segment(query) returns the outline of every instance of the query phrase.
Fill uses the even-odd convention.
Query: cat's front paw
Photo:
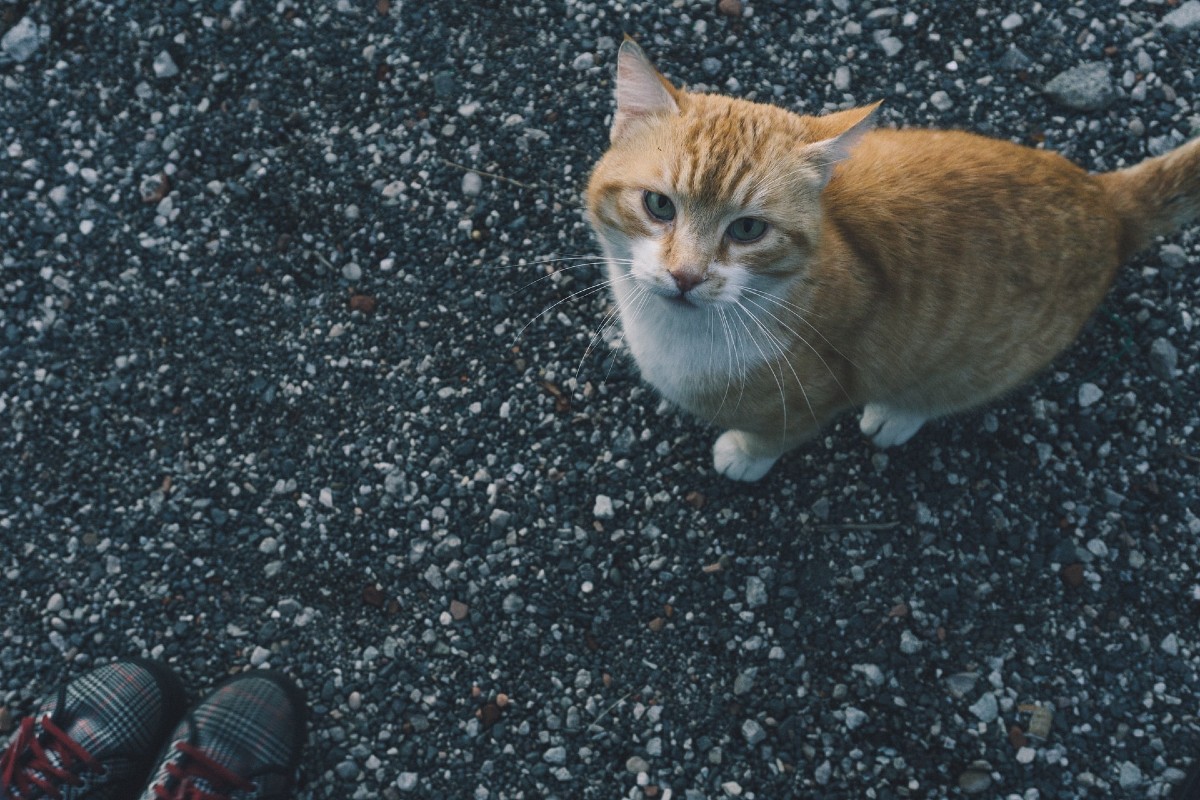
[[[860,430],[872,439],[875,445],[881,448],[885,448],[905,443],[920,429],[928,417],[914,412],[897,409],[879,403],[869,403],[864,407],[860,423]]]
[[[713,449],[713,461],[715,470],[729,479],[750,482],[757,481],[767,473],[778,459],[778,456],[772,457],[755,456],[748,451],[744,435],[738,431],[728,430],[716,439]]]

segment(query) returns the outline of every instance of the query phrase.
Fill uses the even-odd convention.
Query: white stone
[[[168,51],[164,50],[156,55],[153,62],[153,69],[155,76],[161,79],[173,77],[179,73],[179,69]]]
[[[1103,396],[1103,391],[1093,383],[1087,382],[1079,386],[1078,395],[1078,401],[1081,407],[1088,407],[1100,400]]]
[[[761,579],[756,576],[750,576],[747,580],[745,593],[747,605],[753,608],[759,607],[767,603],[768,597],[765,584]]]
[[[30,17],[24,17],[6,33],[0,40],[0,51],[13,60],[22,63],[31,57],[45,37],[44,33]]]
[[[1033,748],[1025,746],[1019,749],[1016,755],[1016,760],[1022,764],[1028,764],[1032,762],[1036,756],[1036,752]]]
[[[614,507],[612,499],[606,495],[596,495],[593,512],[594,516],[598,519],[612,519],[614,515]]]
[[[835,71],[833,82],[835,88],[839,91],[844,92],[849,91],[852,77],[850,67],[843,65],[838,67]]]
[[[999,711],[998,703],[994,694],[989,692],[982,695],[978,701],[970,706],[969,709],[979,720],[985,723],[991,723],[997,718]]]
[[[1022,16],[1018,13],[1013,12],[1006,16],[1000,23],[1001,28],[1005,31],[1011,31],[1021,26],[1024,21]]]
[[[463,175],[461,184],[463,194],[469,197],[476,197],[481,193],[483,186],[482,178],[479,174],[473,171],[469,171]]]
[[[1119,774],[1119,783],[1122,788],[1127,790],[1135,788],[1139,786],[1143,783],[1143,775],[1139,767],[1131,762],[1128,761],[1121,764]]]
[[[868,715],[862,710],[852,706],[848,706],[845,711],[845,722],[848,729],[855,730],[865,723],[868,719]]]
[[[1162,20],[1163,26],[1176,31],[1185,31],[1200,27],[1200,0],[1189,0],[1182,5],[1165,15]]]

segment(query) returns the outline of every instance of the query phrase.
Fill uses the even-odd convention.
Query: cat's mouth
[[[697,305],[693,302],[683,293],[677,293],[677,294],[665,296],[665,299],[670,303],[677,306],[689,308],[697,308]]]

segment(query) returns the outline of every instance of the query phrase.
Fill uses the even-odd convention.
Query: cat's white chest
[[[744,326],[750,323],[734,311],[708,306],[695,307],[682,305],[657,296],[637,291],[626,282],[617,282],[614,286],[614,295],[619,307],[626,342],[638,365],[643,377],[671,402],[698,413],[714,394],[719,396],[730,386],[739,385],[750,368],[762,363],[765,357],[747,337]]]

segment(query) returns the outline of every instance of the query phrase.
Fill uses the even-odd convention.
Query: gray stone
[[[46,611],[50,613],[57,613],[63,609],[65,605],[65,601],[63,595],[60,593],[54,593],[47,602]]]
[[[1020,49],[1014,45],[1009,47],[1004,54],[997,62],[997,67],[1004,70],[1011,71],[1022,71],[1030,69],[1034,64],[1033,59]]]
[[[852,670],[862,675],[872,686],[882,686],[885,681],[885,676],[881,669],[875,664],[854,664]]]
[[[1144,779],[1142,772],[1139,767],[1131,762],[1126,761],[1122,763],[1119,769],[1119,783],[1121,787],[1126,790],[1136,788],[1142,784]]]
[[[976,673],[963,672],[950,675],[946,679],[946,685],[948,690],[952,696],[961,698],[971,693],[975,687],[978,677]]]
[[[1079,386],[1078,395],[1078,402],[1081,407],[1088,407],[1100,400],[1103,396],[1103,391],[1093,383],[1086,382]]]
[[[1011,31],[1021,26],[1024,22],[1023,17],[1018,13],[1013,12],[1003,18],[1000,24],[1001,29],[1005,31]]]
[[[1170,633],[1160,642],[1160,649],[1168,655],[1176,657],[1179,653],[1179,644],[1178,639],[1174,633]]]
[[[820,785],[827,785],[832,777],[832,765],[828,759],[820,764],[814,771],[814,780]]]
[[[1173,31],[1188,31],[1200,27],[1200,0],[1189,0],[1182,5],[1165,15],[1162,20],[1162,25],[1166,28]]]
[[[719,59],[712,57],[705,57],[701,63],[701,67],[707,76],[714,77],[721,71],[722,65],[721,61]]]
[[[419,782],[419,775],[414,772],[401,772],[395,781],[395,785],[398,790],[406,793],[414,791],[417,787]]]
[[[903,42],[899,38],[892,36],[888,36],[883,38],[879,41],[879,45],[887,57],[894,57],[900,53],[904,46]]]
[[[476,197],[481,193],[483,186],[482,178],[479,174],[473,171],[468,171],[463,176],[461,186],[463,194],[468,197]]]
[[[1161,378],[1165,380],[1172,380],[1178,361],[1178,354],[1176,348],[1168,341],[1161,337],[1155,339],[1150,348],[1149,358],[1151,369]]]
[[[626,762],[625,767],[628,772],[636,774],[649,771],[649,764],[642,758],[638,756],[631,756]]]
[[[835,88],[839,91],[844,92],[849,91],[851,84],[851,71],[848,66],[840,65],[835,71],[833,82]]]
[[[760,607],[766,604],[768,599],[767,591],[764,581],[756,576],[750,576],[747,580],[745,594],[747,604],[752,608]]]
[[[1116,92],[1107,66],[1099,62],[1089,62],[1064,71],[1049,81],[1044,88],[1044,92],[1055,102],[1069,109],[1080,111],[1093,111],[1105,109],[1115,100]]]
[[[900,648],[903,653],[907,655],[911,655],[915,654],[921,650],[924,643],[910,631],[906,629],[901,633]]]
[[[179,69],[169,52],[165,50],[158,53],[155,57],[152,65],[155,76],[161,79],[169,78],[178,75]]]
[[[567,752],[564,746],[555,746],[544,752],[542,758],[547,763],[555,765],[562,765],[566,763],[567,757]]]
[[[30,17],[24,17],[0,39],[0,52],[17,62],[24,62],[32,56],[43,40],[48,37]]]
[[[981,696],[979,700],[968,708],[979,720],[985,723],[991,723],[997,718],[999,711],[998,703],[994,694],[988,692]]]
[[[574,69],[583,71],[594,66],[595,60],[593,54],[589,52],[585,52],[580,54],[573,60],[572,65]]]
[[[1188,260],[1187,254],[1183,247],[1174,243],[1161,246],[1159,253],[1161,259],[1166,266],[1174,268],[1182,268],[1187,264]]]
[[[937,110],[945,112],[952,108],[954,104],[948,93],[942,90],[934,91],[930,96],[929,101]]]
[[[821,497],[812,504],[811,508],[814,515],[819,519],[823,521],[828,521],[831,507],[828,497]]]
[[[992,779],[990,773],[987,769],[981,769],[974,766],[961,774],[958,781],[960,788],[967,794],[981,794],[987,791],[992,785]]]
[[[848,706],[845,711],[845,722],[848,729],[855,730],[865,723],[868,719],[868,715],[862,710],[852,706]]]
[[[593,511],[595,518],[600,519],[612,519],[614,515],[614,504],[610,497],[601,494],[596,496]]]
[[[361,771],[360,767],[352,760],[341,761],[334,769],[338,777],[346,781],[355,780],[360,775]]]
[[[745,720],[741,728],[742,735],[751,746],[755,746],[765,740],[766,736],[766,732],[758,722],[751,719]]]

